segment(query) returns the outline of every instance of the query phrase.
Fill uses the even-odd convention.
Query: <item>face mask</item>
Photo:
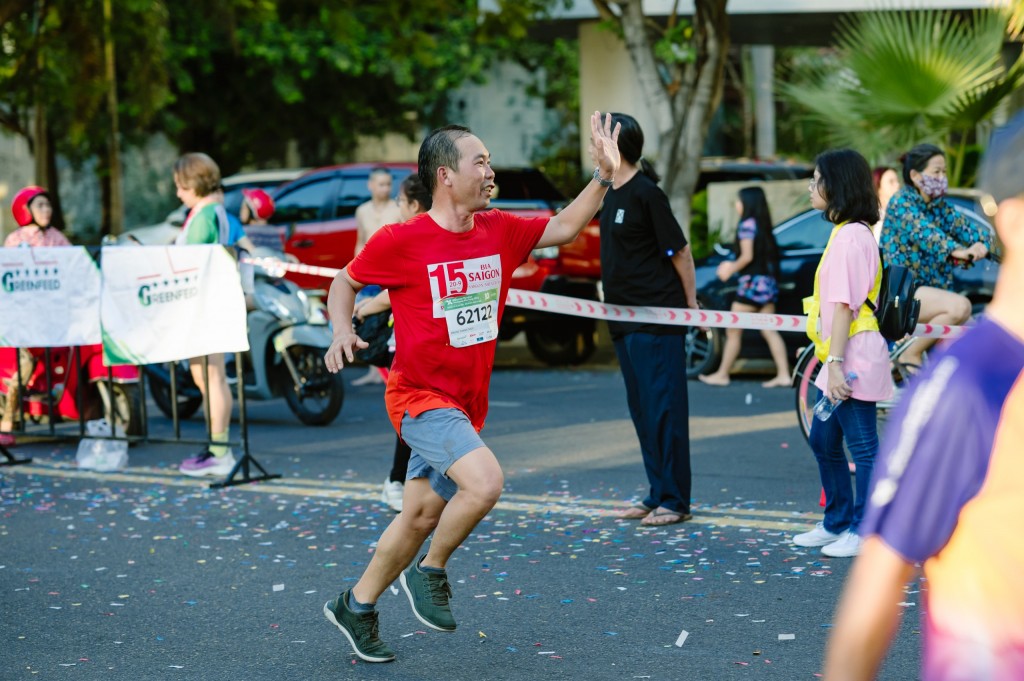
[[[937,177],[929,175],[922,175],[920,185],[922,192],[931,199],[935,199],[943,196],[947,193],[948,187],[948,181],[947,177]]]

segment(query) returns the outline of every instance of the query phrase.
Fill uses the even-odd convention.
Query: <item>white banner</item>
[[[84,247],[20,248],[0,248],[0,347],[55,347],[96,344],[101,342],[99,318],[100,274],[95,262]]]
[[[139,364],[159,363],[218,353],[245,351],[249,348],[246,333],[246,309],[237,267],[233,258],[220,245],[189,245],[185,246],[124,246],[104,248],[101,259],[103,278],[101,313],[105,362]]]

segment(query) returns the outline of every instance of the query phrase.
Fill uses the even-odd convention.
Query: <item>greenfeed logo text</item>
[[[58,274],[57,268],[25,268],[5,272],[0,279],[0,285],[6,293],[45,291],[55,291],[60,289],[61,284],[59,279],[54,277]]]

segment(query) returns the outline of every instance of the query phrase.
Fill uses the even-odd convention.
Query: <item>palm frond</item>
[[[885,11],[850,14],[840,24],[837,40],[838,60],[816,67],[806,67],[779,88],[783,97],[804,110],[806,119],[822,122],[828,131],[829,143],[849,144],[871,158],[891,157],[893,153],[922,141],[947,142],[952,134],[970,130],[988,117],[1011,92],[1024,85],[1024,58],[1008,70],[1002,65],[1001,54],[1009,20],[1006,11],[980,10],[967,17],[942,10]],[[1024,28],[1024,0],[1011,0],[1019,10],[1020,25]]]

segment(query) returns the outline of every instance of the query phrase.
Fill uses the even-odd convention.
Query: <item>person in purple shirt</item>
[[[928,681],[980,681],[1024,678],[1024,591],[1019,584],[1024,572],[1024,537],[1017,528],[1024,511],[1024,310],[1019,293],[1024,287],[1024,116],[1023,112],[993,137],[982,166],[983,205],[995,218],[995,226],[1005,250],[996,290],[983,320],[937,357],[915,382],[893,417],[877,464],[861,534],[866,538],[842,597],[826,656],[825,678],[831,681],[873,679],[896,628],[907,582],[913,578],[917,564],[924,564],[924,647],[922,677]]]

